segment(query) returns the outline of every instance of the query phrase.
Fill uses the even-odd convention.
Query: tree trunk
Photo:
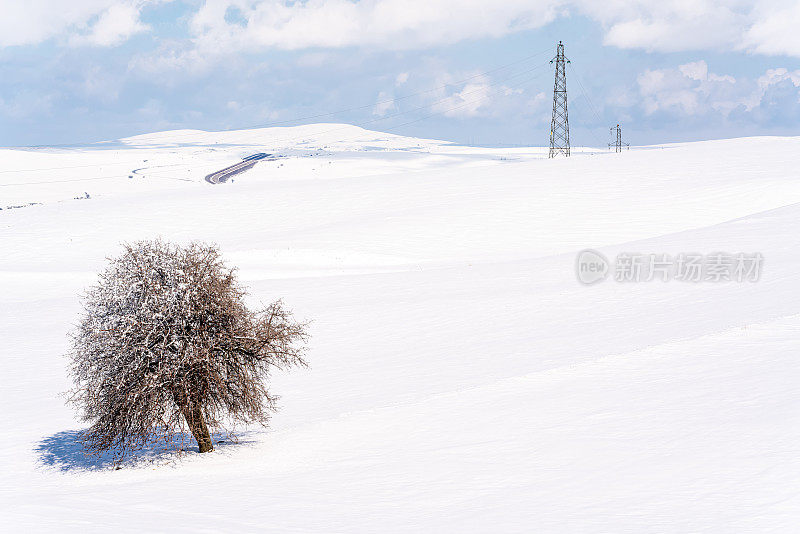
[[[213,443],[208,429],[203,417],[202,411],[199,404],[183,408],[182,410],[190,430],[197,441],[200,453],[210,452],[213,451]]]

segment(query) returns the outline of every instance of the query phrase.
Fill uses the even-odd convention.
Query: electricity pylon
[[[608,145],[610,149],[613,145],[615,148],[615,152],[621,152],[623,146],[629,147],[629,143],[623,143],[622,138],[621,129],[618,123],[615,127],[609,128],[612,133],[616,132],[616,139],[614,143],[609,143]]]
[[[553,107],[551,124],[549,157],[553,158],[559,153],[563,153],[566,157],[570,156],[569,124],[568,119],[566,77],[566,64],[571,62],[565,58],[564,51],[564,46],[560,40],[557,46],[557,56],[550,61],[551,65],[555,61],[555,78],[553,100]]]

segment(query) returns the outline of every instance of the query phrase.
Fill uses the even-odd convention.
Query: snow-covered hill
[[[166,132],[84,147],[0,150],[0,278],[0,431],[1,515],[12,531],[483,532],[789,532],[800,522],[800,276],[800,138],[751,138],[639,148],[621,154],[577,149],[571,159],[547,160],[545,150],[471,148],[362,130],[351,126],[325,124],[233,132]],[[167,239],[216,241],[250,288],[253,303],[283,298],[300,318],[312,319],[311,369],[273,377],[282,408],[267,431],[254,429],[209,455],[188,454],[176,461],[163,456],[116,470],[81,457],[74,433],[82,427],[59,395],[69,386],[65,363],[66,335],[79,313],[78,295],[123,241],[160,235]],[[606,281],[586,287],[575,278],[576,253],[590,247],[612,259],[621,254],[760,253],[764,260],[759,282]],[[204,176],[258,151],[286,156],[261,163],[227,184],[209,185]]]

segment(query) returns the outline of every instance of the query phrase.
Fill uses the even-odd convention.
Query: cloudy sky
[[[619,122],[629,143],[639,144],[766,134],[800,135],[800,1],[774,0],[571,0],[55,0],[0,0],[0,146],[80,143],[177,128],[224,129],[323,122],[345,122],[383,131],[469,143],[544,145],[548,141],[553,75],[550,63],[556,42],[563,39],[569,59],[568,84],[573,145],[601,145],[609,141],[609,127]]]

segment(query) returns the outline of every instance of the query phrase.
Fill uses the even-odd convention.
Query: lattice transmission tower
[[[609,148],[614,147],[616,152],[622,152],[622,147],[625,146],[629,148],[630,144],[622,142],[622,135],[620,127],[618,123],[615,127],[610,128],[611,133],[616,133],[616,139],[614,143],[609,143]]]
[[[568,157],[570,153],[569,127],[567,103],[566,70],[566,64],[571,62],[564,56],[564,46],[560,40],[557,46],[557,53],[555,58],[550,61],[551,64],[555,62],[555,78],[553,100],[553,107],[551,124],[549,157],[552,158],[561,153]]]

